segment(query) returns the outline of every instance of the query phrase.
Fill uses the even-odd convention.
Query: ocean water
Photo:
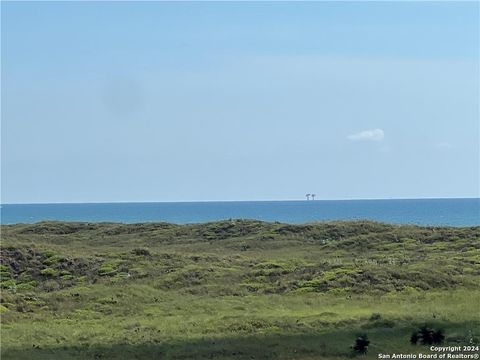
[[[220,202],[104,203],[62,204],[2,204],[0,211],[2,224],[31,223],[46,220],[99,222],[120,222],[127,223],[163,221],[181,224],[206,222],[227,219],[253,219],[291,223],[302,223],[333,220],[367,219],[391,223],[406,223],[410,224],[464,226],[480,225],[480,198],[469,199],[413,199],[391,200],[362,200],[266,201]]]

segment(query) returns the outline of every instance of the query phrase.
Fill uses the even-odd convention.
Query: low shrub
[[[10,280],[3,280],[1,281],[1,285],[0,287],[3,289],[7,289],[12,291],[16,291],[16,281],[12,279],[8,279]]]
[[[151,255],[150,251],[146,248],[136,248],[132,250],[132,253],[137,256],[149,256]]]
[[[57,277],[59,274],[60,273],[56,270],[52,268],[48,267],[40,271],[40,274],[47,277]]]
[[[362,335],[358,335],[353,346],[352,347],[355,354],[366,354],[368,350],[368,347],[370,343],[366,334],[360,334]]]
[[[444,332],[441,328],[436,330],[425,325],[418,330],[412,333],[410,340],[411,343],[416,345],[419,341],[423,345],[442,344],[445,338]]]

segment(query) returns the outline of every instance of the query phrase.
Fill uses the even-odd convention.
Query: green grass
[[[410,335],[424,324],[445,330],[445,344],[465,345],[479,342],[480,227],[463,228],[399,226],[364,221],[294,225],[238,220],[192,225],[178,225],[162,223],[134,224],[101,224],[44,222],[31,225],[2,225],[1,306],[2,359],[341,359],[352,357],[352,346],[357,334],[366,333],[371,341],[367,357],[373,359],[380,353],[430,353],[427,346],[409,344]]]

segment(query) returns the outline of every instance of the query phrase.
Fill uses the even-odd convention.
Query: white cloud
[[[384,139],[384,131],[381,129],[374,129],[370,130],[368,130],[362,131],[348,136],[346,137],[350,140],[357,141],[380,141]]]

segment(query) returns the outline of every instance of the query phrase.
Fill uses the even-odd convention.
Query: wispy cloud
[[[380,141],[384,139],[384,131],[381,129],[373,129],[371,130],[366,130],[347,136],[348,139],[354,141]]]

